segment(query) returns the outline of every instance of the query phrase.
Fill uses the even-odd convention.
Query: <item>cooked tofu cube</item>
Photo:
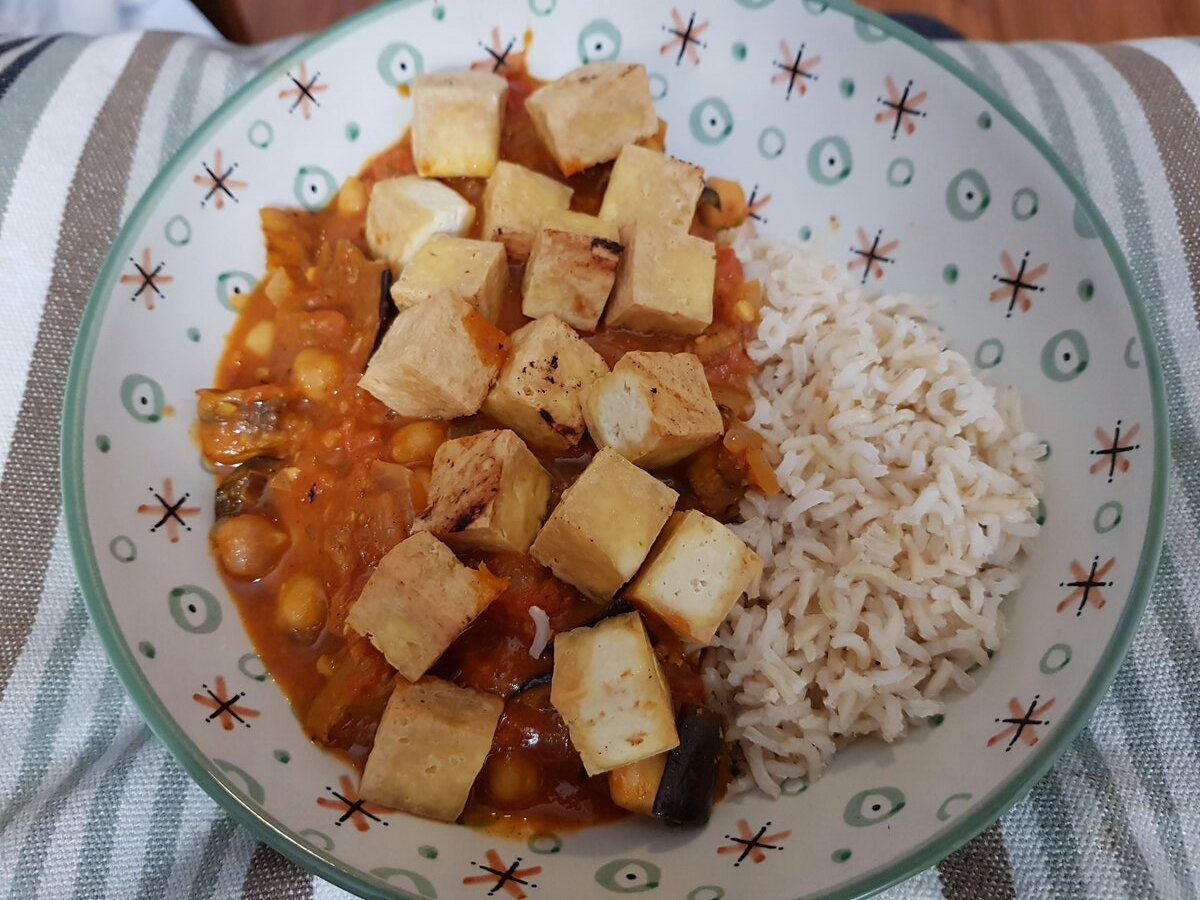
[[[597,62],[582,66],[541,87],[528,97],[526,106],[538,133],[564,175],[574,174],[597,164],[615,159],[623,146],[655,135],[658,130],[658,120],[650,93],[648,77],[644,66],[618,62]]]
[[[364,235],[374,257],[386,262],[396,271],[409,262],[422,245],[435,234],[444,233],[461,236],[467,233],[474,221],[475,207],[459,194],[440,182],[411,175],[378,181],[373,187],[368,204]]]
[[[715,247],[711,242],[663,224],[652,222],[637,222],[623,229],[622,238],[625,250],[605,319],[607,325],[645,332],[691,336],[703,332],[712,321],[715,272]]]
[[[461,814],[474,781],[486,761],[504,704],[500,697],[428,676],[413,685],[399,679],[388,701],[363,772],[359,793],[363,800],[434,819],[452,822]]]
[[[551,686],[551,702],[567,724],[572,744],[579,753],[587,773],[594,776],[673,749],[679,742],[670,693],[639,614],[634,612],[604,620],[595,626],[578,628],[555,636],[554,650],[555,662]]]
[[[618,806],[635,813],[648,816],[653,814],[654,801],[663,775],[668,754],[662,753],[609,771],[609,786],[611,799]]]
[[[708,643],[737,601],[758,578],[762,569],[761,558],[726,526],[698,510],[674,513],[639,572],[623,594],[639,606],[658,616],[680,635],[696,643]]]
[[[498,162],[502,119],[508,87],[507,79],[490,72],[473,70],[453,73],[419,75],[413,81],[412,151],[418,174],[428,177],[488,177]]]
[[[498,317],[508,277],[507,258],[503,244],[437,234],[420,248],[392,285],[391,296],[397,307],[401,309],[447,293],[467,301],[485,318],[494,323]]]
[[[632,144],[627,144],[621,150],[613,167],[600,210],[599,216],[624,228],[636,221],[653,221],[686,231],[690,226],[703,185],[704,170],[662,153]]]
[[[584,395],[584,416],[589,432],[598,447],[610,447],[635,464],[650,469],[671,465],[712,443],[723,433],[723,421],[708,384],[702,364],[695,354],[631,351],[620,359],[610,374],[598,379]]]
[[[497,165],[486,185],[483,196],[482,217],[482,237],[486,240],[503,241],[510,257],[524,261],[528,256],[543,219],[548,213],[568,209],[573,190],[565,184],[519,165],[502,160]]]
[[[404,417],[428,419],[448,419],[477,413],[500,368],[507,350],[507,335],[488,322],[467,301],[446,295],[435,302],[420,303],[401,312],[391,326],[360,380],[358,385]]]
[[[612,449],[601,450],[571,487],[567,489],[531,547],[531,555],[561,579],[595,600],[608,600],[637,572],[674,507],[679,495],[664,483],[630,463]]]
[[[484,570],[474,570],[462,564],[448,547],[427,531],[413,535],[398,544],[382,558],[347,615],[346,621],[350,628],[366,637],[408,681],[417,681],[455,639],[503,590],[507,583]]]
[[[618,230],[614,224],[594,216],[568,211],[557,211],[547,215],[535,240],[524,274],[522,312],[531,319],[554,313],[575,328],[588,331],[595,330],[615,281],[617,267],[622,249],[618,241]]]
[[[511,350],[494,386],[484,402],[483,411],[500,423],[514,430],[530,444],[547,451],[562,452],[578,444],[585,432],[582,404],[584,392],[593,382],[610,371],[602,357],[579,337],[570,326],[555,316],[545,316],[521,328],[510,336]]]
[[[506,429],[478,433],[443,443],[434,457],[429,492],[429,511],[414,524],[414,531],[429,531],[456,550],[526,553],[545,517],[550,493],[550,476],[517,435]]]

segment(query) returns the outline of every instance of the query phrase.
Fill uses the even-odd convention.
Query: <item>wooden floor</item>
[[[1200,0],[863,0],[864,5],[885,12],[907,12],[931,15],[962,32],[968,39],[1004,41],[1017,40],[1070,40],[1095,43],[1164,35],[1200,35]],[[257,43],[300,32],[320,29],[355,11],[370,5],[370,0],[192,0],[230,39],[244,43]]]

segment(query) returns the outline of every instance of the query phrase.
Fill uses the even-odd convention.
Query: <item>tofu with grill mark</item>
[[[702,333],[712,322],[715,273],[715,247],[713,243],[661,223],[643,221],[633,223],[621,231],[625,250],[605,318],[606,325],[644,332],[690,336]]]
[[[684,638],[699,643],[708,643],[740,597],[755,583],[762,571],[762,559],[726,526],[699,511],[692,510],[673,514],[641,569],[623,594],[640,607],[656,615]]]
[[[493,323],[497,321],[508,278],[507,258],[503,244],[437,234],[420,248],[393,284],[390,295],[400,310],[447,293],[467,301],[485,318]]]
[[[414,532],[429,531],[456,550],[526,553],[545,517],[550,494],[550,476],[517,435],[510,430],[492,430],[448,441],[439,446],[433,462],[429,493],[429,509],[414,525]]]
[[[590,776],[611,771],[673,749],[679,742],[670,693],[638,612],[607,619],[594,626],[579,628],[556,636],[554,646],[555,665],[551,685],[551,702],[568,726],[571,740]]]
[[[551,178],[514,163],[502,161],[497,164],[485,187],[482,204],[482,237],[486,240],[500,241],[504,244],[510,257],[519,260],[527,259],[544,217],[552,212],[568,210],[574,189]]]
[[[388,263],[394,271],[399,271],[434,234],[443,233],[461,236],[467,233],[474,221],[475,207],[455,191],[438,181],[411,175],[377,181],[372,189],[368,205],[365,227],[366,240],[373,256]]]
[[[644,66],[618,62],[595,62],[578,68],[536,90],[526,101],[526,108],[540,137],[564,175],[571,175],[601,163],[615,159],[623,146],[651,137],[658,132],[658,120],[650,93],[647,73]]]
[[[613,286],[622,249],[615,225],[595,216],[569,211],[555,211],[544,217],[526,266],[522,290],[522,312],[531,319],[553,313],[578,330],[595,331]]]
[[[373,748],[367,760],[359,789],[360,797],[369,802],[450,823],[461,815],[474,781],[486,761],[504,704],[500,697],[428,676],[413,684],[398,679],[375,735]]]
[[[631,351],[620,359],[609,374],[597,380],[588,390],[584,399],[584,417],[593,440],[600,447],[610,447],[635,464],[650,469],[665,467],[683,459],[717,440],[723,432],[723,421],[708,384],[702,364],[695,354]]]
[[[465,300],[447,294],[433,302],[421,303],[401,311],[368,364],[358,384],[400,415],[411,418],[448,419],[473,414],[479,410],[500,368],[507,346],[507,336],[488,322]]]
[[[582,404],[584,393],[591,384],[609,371],[602,357],[579,337],[571,327],[555,316],[544,316],[510,335],[512,347],[504,366],[483,405],[484,412],[500,423],[514,430],[531,445],[551,452],[563,452],[578,444],[585,432]]]
[[[704,170],[663,153],[628,143],[621,150],[614,165],[604,196],[599,216],[623,229],[636,221],[656,222],[684,231],[690,227],[703,186]]]
[[[501,130],[508,85],[507,79],[490,72],[473,70],[453,73],[418,75],[412,82],[413,115],[412,122],[412,149],[417,172],[424,177],[488,177],[498,162]]]
[[[423,532],[413,535],[397,545],[382,558],[347,615],[347,626],[366,637],[407,681],[417,681],[454,640],[503,590],[507,582],[483,570],[472,569],[462,564],[448,547],[431,534]]]
[[[531,555],[561,580],[573,585],[586,595],[596,600],[608,600],[637,572],[678,500],[678,493],[651,475],[638,468],[614,451],[606,448],[601,450],[575,482],[565,492],[531,546]]]

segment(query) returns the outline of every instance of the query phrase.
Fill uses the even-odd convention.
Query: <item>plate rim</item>
[[[110,663],[154,734],[203,791],[250,833],[305,869],[360,897],[422,899],[406,890],[371,879],[369,873],[346,864],[304,840],[242,794],[228,777],[220,774],[175,721],[146,679],[118,626],[99,571],[88,522],[83,480],[83,421],[87,399],[87,380],[113,283],[134,237],[141,231],[153,204],[201,143],[290,64],[380,16],[431,0],[386,0],[300,42],[274,60],[227,98],[184,142],[143,192],[115,239],[85,304],[72,354],[60,423],[61,496],[71,555],[86,606]],[[1122,249],[1085,188],[1050,145],[1009,100],[941,48],[902,25],[851,0],[824,0],[825,7],[859,20],[925,56],[990,104],[1046,161],[1092,223],[1122,285],[1141,342],[1151,398],[1155,444],[1149,514],[1137,569],[1122,613],[1097,665],[1059,725],[1030,755],[1027,761],[981,800],[971,812],[955,820],[900,857],[861,875],[825,896],[841,900],[871,896],[933,866],[985,830],[1032,789],[1085,727],[1124,661],[1149,598],[1164,543],[1170,455],[1165,382],[1145,306]]]

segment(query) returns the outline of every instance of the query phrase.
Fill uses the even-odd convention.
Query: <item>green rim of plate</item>
[[[83,419],[87,397],[87,379],[112,285],[156,198],[177,175],[200,143],[287,67],[326,44],[391,11],[431,0],[390,0],[346,20],[296,46],[239,89],[193,133],[151,183],[128,218],[104,264],[84,310],[68,376],[62,421],[61,459],[63,503],[72,555],[85,602],[111,663],[152,730],[199,786],[241,825],[288,858],[334,884],[364,897],[423,899],[340,862],[269,816],[219,771],[177,725],[147,681],[116,622],[99,571],[88,526],[83,480]],[[1166,509],[1169,442],[1165,390],[1159,360],[1144,307],[1121,249],[1087,192],[1047,142],[1014,107],[977,76],[933,44],[889,18],[859,6],[854,0],[828,0],[828,7],[867,24],[924,55],[977,93],[1013,126],[1051,166],[1093,224],[1125,291],[1144,352],[1154,417],[1155,454],[1149,518],[1136,574],[1124,609],[1100,663],[1068,711],[1063,723],[1041,742],[1025,764],[966,814],[902,857],[862,875],[827,896],[841,900],[870,896],[931,867],[981,832],[1020,799],[1040,780],[1083,728],[1121,666],[1147,602],[1162,548]]]

